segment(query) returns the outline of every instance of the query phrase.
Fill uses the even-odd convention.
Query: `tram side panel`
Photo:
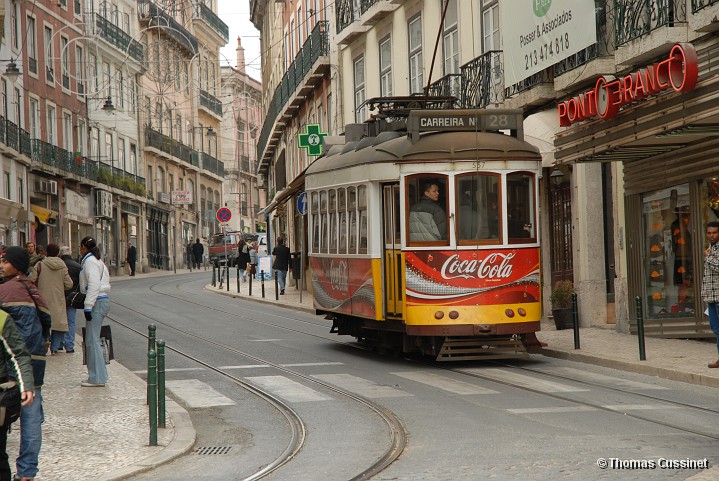
[[[311,256],[310,261],[312,277],[314,308],[319,311],[329,312],[367,319],[380,320],[382,316],[381,296],[380,259],[337,257],[321,257]]]
[[[468,336],[520,334],[539,331],[540,327],[541,311],[539,247],[522,248],[503,248],[488,250],[428,250],[405,252],[405,271],[406,298],[405,313],[406,331],[408,335],[425,336]]]

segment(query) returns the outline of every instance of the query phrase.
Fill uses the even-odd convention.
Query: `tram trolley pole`
[[[164,340],[157,340],[157,397],[158,401],[157,405],[158,415],[158,428],[166,428],[166,411],[165,388],[165,344]]]
[[[149,397],[149,419],[150,425],[149,446],[158,446],[157,433],[157,391],[156,368],[156,352],[153,350],[148,350],[148,378],[147,382]]]
[[[573,328],[574,334],[574,349],[576,350],[580,349],[579,324],[578,307],[577,298],[577,294],[573,292],[571,295],[572,301]]]
[[[264,300],[265,296],[265,281],[264,270],[262,270],[260,271],[261,283],[261,296]]]
[[[639,346],[639,353],[641,362],[646,360],[645,344],[644,333],[644,327],[643,310],[642,306],[641,297],[638,295],[635,299],[636,304],[637,318],[637,334]]]

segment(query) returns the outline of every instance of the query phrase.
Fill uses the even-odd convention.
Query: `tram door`
[[[383,222],[384,280],[384,302],[387,318],[401,317],[402,311],[404,289],[403,282],[401,255],[400,226],[400,188],[398,183],[383,185]]]

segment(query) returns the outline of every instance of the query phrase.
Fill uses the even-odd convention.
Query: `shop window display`
[[[643,196],[643,208],[646,244],[644,260],[645,266],[645,289],[649,316],[653,318],[693,317],[695,311],[693,260],[689,184],[683,184],[678,186],[649,193]]]

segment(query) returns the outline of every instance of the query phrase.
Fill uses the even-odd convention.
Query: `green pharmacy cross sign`
[[[321,132],[319,124],[308,124],[306,127],[306,132],[298,134],[299,140],[299,147],[308,149],[308,155],[314,156],[318,156],[322,154],[322,150],[323,137],[327,136],[328,132]]]

